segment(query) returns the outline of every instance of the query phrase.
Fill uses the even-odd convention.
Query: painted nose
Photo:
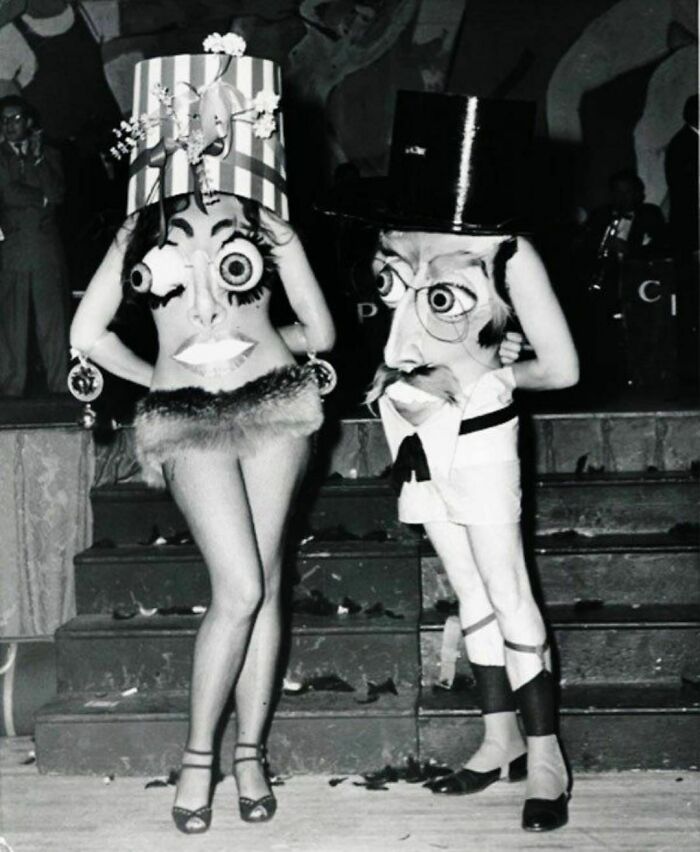
[[[223,319],[223,311],[211,300],[197,299],[195,304],[189,311],[189,318],[193,325],[203,329],[214,327],[220,323]]]
[[[388,367],[407,371],[415,368],[425,363],[420,344],[424,331],[416,311],[415,295],[412,291],[408,291],[396,307],[393,318],[389,336],[384,349],[384,361]]]
[[[224,311],[222,306],[217,300],[214,293],[215,282],[211,273],[212,267],[207,256],[202,252],[195,252],[192,257],[193,289],[194,294],[193,301],[188,313],[191,323],[200,329],[206,329],[214,327],[224,320]]]

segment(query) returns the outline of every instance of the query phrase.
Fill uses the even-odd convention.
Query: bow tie
[[[411,482],[413,474],[418,482],[430,480],[431,478],[428,462],[421,440],[417,433],[405,437],[399,447],[397,455],[392,467],[390,477],[390,482],[395,492],[399,495],[405,482]]]

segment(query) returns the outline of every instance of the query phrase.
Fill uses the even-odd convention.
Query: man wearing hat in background
[[[522,824],[527,831],[559,829],[568,819],[569,777],[556,734],[555,686],[545,626],[531,590],[524,559],[520,523],[520,470],[517,441],[518,419],[512,400],[513,389],[546,390],[571,386],[578,380],[578,360],[569,331],[540,258],[524,234],[522,213],[534,115],[530,104],[430,93],[400,92],[397,101],[388,181],[369,180],[360,190],[346,192],[324,205],[327,212],[371,223],[382,229],[373,265],[380,296],[393,313],[389,339],[368,400],[377,400],[394,462],[392,478],[399,495],[399,520],[424,526],[458,596],[461,625],[485,725],[485,739],[463,769],[426,785],[439,794],[475,794],[499,779],[528,780]],[[502,368],[497,353],[509,324],[516,317],[534,351],[533,359]],[[520,710],[526,737],[525,744],[517,722],[516,707]]]
[[[17,397],[23,394],[26,382],[30,314],[33,307],[37,342],[45,371],[48,390],[54,393],[65,393],[68,364],[67,349],[67,291],[65,285],[64,258],[55,219],[55,211],[64,194],[63,174],[58,152],[44,145],[28,104],[19,96],[9,96],[0,101],[0,229],[2,236],[0,247],[0,298],[2,302],[0,317],[0,394]]]

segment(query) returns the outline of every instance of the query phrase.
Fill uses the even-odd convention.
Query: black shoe
[[[530,798],[525,801],[522,817],[522,826],[525,831],[542,832],[555,830],[565,825],[568,821],[568,807],[569,793],[564,793],[555,800],[536,798]]]
[[[203,769],[212,773],[212,779],[210,785],[207,803],[199,808],[192,810],[173,805],[171,813],[174,823],[179,831],[186,834],[197,834],[206,832],[210,826],[212,816],[211,799],[214,785],[212,761],[208,764],[181,763],[181,770],[188,769]],[[183,752],[200,756],[212,756],[212,752],[204,752],[186,748]]]
[[[272,819],[276,812],[277,804],[275,796],[271,792],[255,800],[239,796],[239,810],[241,819],[246,822],[266,822]],[[255,755],[234,759],[233,763],[234,769],[237,764],[248,761],[255,761],[260,764],[267,779],[267,764],[264,752],[264,746],[259,744],[237,743],[235,748],[248,748],[255,749]]]
[[[459,770],[449,775],[429,781],[424,786],[436,794],[457,795],[466,795],[479,792],[501,779],[513,782],[523,780],[527,775],[527,753],[525,753],[504,766],[490,771],[481,772],[465,768]]]

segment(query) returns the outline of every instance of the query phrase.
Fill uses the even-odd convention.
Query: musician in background
[[[609,179],[609,203],[593,210],[585,225],[584,244],[594,258],[598,259],[601,245],[606,237],[609,242],[609,259],[648,259],[665,255],[668,247],[667,227],[662,211],[658,206],[644,201],[645,195],[644,183],[632,169],[615,172]]]
[[[595,335],[585,335],[586,339],[578,338],[582,359],[582,382],[584,389],[598,398],[615,396],[632,382],[624,315],[620,297],[620,275],[622,262],[626,260],[651,260],[668,254],[668,233],[663,213],[657,205],[645,202],[645,186],[634,170],[626,169],[611,175],[608,184],[610,202],[593,210],[583,225],[577,244],[576,268],[583,274],[581,286],[586,328],[596,328]]]

